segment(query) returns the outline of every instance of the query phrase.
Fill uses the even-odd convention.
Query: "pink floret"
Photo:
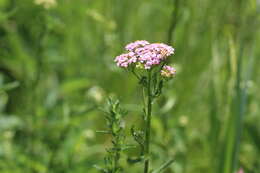
[[[161,74],[163,77],[167,77],[168,78],[173,77],[176,73],[176,69],[170,66],[166,65],[162,67],[164,68],[161,70]]]
[[[125,48],[127,51],[134,51],[136,48],[141,47],[142,47],[149,44],[149,42],[144,40],[138,40],[132,43],[127,44]]]

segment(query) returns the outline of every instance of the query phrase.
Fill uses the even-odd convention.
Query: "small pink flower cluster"
[[[129,52],[120,55],[115,58],[115,61],[119,67],[126,68],[130,65],[138,62],[140,67],[140,62],[144,67],[145,69],[149,69],[156,65],[160,64],[161,62],[174,53],[174,48],[165,44],[161,43],[154,43],[150,44],[150,43],[144,40],[139,40],[129,44],[124,48]]]
[[[244,170],[241,168],[240,168],[237,173],[244,173]]]
[[[166,65],[162,67],[164,68],[161,70],[161,76],[168,78],[173,77],[176,73],[176,69],[170,66]]]
[[[146,45],[151,44],[147,41],[143,40],[138,40],[132,43],[129,43],[128,46],[127,44],[125,48],[127,51],[134,52],[135,49],[140,47],[144,47]]]

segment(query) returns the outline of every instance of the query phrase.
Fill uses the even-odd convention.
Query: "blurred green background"
[[[154,105],[152,128],[152,167],[156,168],[171,157],[175,158],[175,162],[164,172],[169,173],[235,173],[240,167],[247,173],[260,173],[260,167],[260,29],[260,0],[112,0],[0,0],[0,173],[94,173],[99,172],[93,167],[94,163],[102,166],[106,148],[110,146],[110,137],[94,132],[106,128],[104,115],[100,110],[108,96],[114,96],[120,99],[124,108],[128,110],[126,128],[129,129],[133,124],[140,126],[141,113],[140,86],[132,75],[116,67],[113,58],[122,52],[124,45],[135,40],[143,39],[152,42],[162,42],[172,45],[176,50],[170,61],[177,69],[177,74],[174,80],[167,84],[163,94]],[[123,157],[122,164],[127,168],[125,172],[130,173],[141,172],[142,164],[128,165]],[[135,157],[136,150],[126,153]]]

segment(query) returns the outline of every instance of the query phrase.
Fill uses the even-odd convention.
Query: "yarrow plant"
[[[116,57],[114,60],[118,67],[125,69],[128,71],[133,73],[135,77],[139,80],[139,84],[141,84],[143,92],[143,97],[144,109],[143,118],[144,128],[140,130],[135,130],[134,126],[131,129],[131,133],[134,139],[137,143],[140,148],[140,156],[137,157],[137,159],[128,159],[129,162],[133,163],[143,161],[144,163],[144,173],[158,173],[162,171],[168,167],[173,161],[173,158],[163,164],[162,166],[154,170],[150,169],[150,154],[151,132],[152,106],[153,100],[160,96],[165,82],[166,82],[175,76],[176,72],[175,68],[167,65],[168,57],[174,54],[174,48],[170,46],[163,43],[150,43],[144,40],[140,40],[126,45],[125,48],[126,52]],[[110,164],[110,169],[105,169],[107,170],[118,170],[114,172],[112,171],[111,173],[119,172],[123,169],[116,164]],[[115,158],[108,160],[113,160],[115,161],[110,163],[118,163],[118,153],[114,152],[114,154],[109,154],[110,158]],[[117,142],[112,142],[116,147],[113,148],[119,148]],[[117,134],[113,136],[116,139]],[[121,144],[120,143],[121,147],[126,145]],[[113,167],[113,165],[117,165],[117,167]],[[114,120],[113,121],[110,122],[112,125]],[[114,124],[118,124],[115,121]],[[122,151],[122,147],[121,149],[118,151]],[[110,171],[106,172],[110,173]]]
[[[144,137],[143,141],[137,141],[143,149],[144,159],[144,173],[149,173],[150,153],[150,142],[151,132],[152,104],[153,100],[161,94],[162,89],[164,82],[173,77],[176,73],[175,68],[165,64],[167,64],[168,57],[174,54],[174,48],[163,43],[150,43],[144,40],[140,40],[126,45],[125,48],[127,52],[120,55],[116,57],[114,61],[116,62],[117,66],[126,69],[130,71],[139,79],[139,83],[143,86],[144,108],[144,120],[145,126],[143,130],[144,132]],[[168,164],[164,165],[168,167]],[[132,134],[137,134],[136,132]],[[135,138],[137,137],[133,135]]]

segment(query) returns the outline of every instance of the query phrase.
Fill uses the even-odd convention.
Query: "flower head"
[[[167,65],[163,66],[163,67],[161,71],[161,76],[168,78],[169,78],[173,77],[176,73],[176,69],[170,66]]]
[[[139,61],[144,64],[145,68],[145,69],[149,69],[154,66],[159,64],[166,59],[166,58],[174,53],[174,49],[172,47],[162,43],[152,43],[154,44],[149,44],[143,47],[139,48],[138,47],[135,51],[136,56],[137,56]]]
[[[133,52],[129,52],[129,53],[122,54],[116,57],[114,61],[118,64],[116,65],[120,67],[126,68],[131,64],[137,62],[137,58],[134,54]]]
[[[143,40],[139,40],[132,43],[130,43],[125,47],[128,52],[120,55],[115,58],[115,62],[117,63],[117,66],[125,68],[129,67],[130,64],[136,64],[136,68],[138,65],[138,67],[142,66],[146,69],[150,69],[155,66],[160,64],[163,61],[169,56],[173,54],[174,54],[174,48],[165,44],[161,43],[153,43],[151,44],[147,41]]]

